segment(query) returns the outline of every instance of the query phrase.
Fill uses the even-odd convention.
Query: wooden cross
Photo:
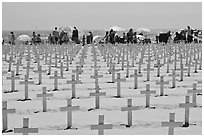
[[[190,97],[188,94],[185,98],[185,103],[180,103],[179,106],[180,107],[185,109],[185,124],[182,126],[187,127],[189,126],[189,116],[190,114],[189,113],[190,109],[189,111],[190,107],[195,107],[196,105],[196,103],[190,103]]]
[[[54,87],[53,91],[59,90],[58,89],[58,79],[62,79],[62,77],[60,75],[59,77],[56,70],[54,73],[54,76],[50,76],[50,79],[54,79]]]
[[[14,71],[11,71],[11,77],[7,77],[7,79],[11,80],[11,92],[14,92],[18,90],[15,90],[15,81],[16,79],[20,79],[20,77],[15,77],[14,75]]]
[[[3,128],[3,132],[5,132],[8,128],[8,114],[11,113],[9,114],[15,113],[15,109],[7,109],[7,101],[2,101],[2,116]]]
[[[128,127],[132,126],[132,111],[135,110],[139,110],[139,107],[137,106],[132,106],[132,99],[128,99],[127,102],[127,107],[123,107],[122,106],[121,111],[127,111],[128,113],[128,126],[127,124]]]
[[[169,74],[169,76],[172,76],[172,88],[175,88],[176,86],[176,77],[179,77],[180,75],[175,73],[175,71],[176,70],[172,69],[172,74]]]
[[[100,107],[100,98],[98,97],[103,96],[107,95],[106,94],[106,92],[99,92],[99,86],[98,86],[94,93],[90,93],[90,96],[95,96],[95,109],[99,109]]]
[[[23,133],[23,135],[28,135],[28,133],[38,133],[38,128],[29,128],[29,118],[23,118],[23,128],[14,128],[14,133]]]
[[[117,73],[117,79],[114,79],[115,82],[117,82],[117,96],[115,97],[121,97],[121,92],[120,94],[121,90],[121,82],[125,82],[127,80],[125,79],[121,79],[120,77],[120,73]]]
[[[34,84],[34,81],[28,81],[28,78],[26,74],[25,77],[25,81],[20,81],[20,84],[24,84],[25,86],[25,99],[23,100],[29,100],[28,95],[28,85],[30,84]]]
[[[27,67],[23,67],[23,69],[26,69],[26,74],[29,80],[29,70],[34,68],[35,67],[30,67],[30,62],[28,60],[27,65]]]
[[[111,124],[104,124],[104,115],[99,115],[99,124],[97,125],[91,125],[91,130],[98,130],[98,135],[104,135],[104,129],[112,129],[113,127],[113,125]]]
[[[183,122],[175,122],[175,113],[170,113],[169,118],[169,122],[162,122],[162,127],[169,127],[168,134],[169,135],[174,135],[174,128],[177,127],[181,127],[183,124]]]
[[[150,94],[156,94],[156,90],[150,90],[150,84],[146,84],[146,90],[145,91],[141,91],[141,94],[145,94],[146,96],[146,107],[150,107]]]
[[[76,86],[74,86],[82,81],[79,81],[75,80],[75,75],[72,75],[72,80],[71,81],[67,81],[67,84],[72,84],[72,98],[76,98]]]
[[[192,90],[188,90],[186,91],[190,94],[191,92],[193,95],[193,97],[192,102],[196,104],[196,99],[197,93],[202,93],[202,90],[201,89],[197,89],[197,84],[195,82],[193,85],[193,89]]]
[[[183,81],[183,74],[185,70],[188,70],[182,66],[184,65],[182,63],[180,67],[182,68],[176,70],[180,70],[181,71],[180,80],[181,81]]]
[[[158,81],[157,80],[156,85],[160,85],[160,96],[164,96],[164,86],[165,84],[169,84],[169,81],[164,81],[164,76],[160,76],[160,81]]]
[[[37,97],[42,97],[43,99],[43,112],[46,112],[47,110],[47,97],[50,97],[54,95],[51,93],[46,93],[46,87],[44,87],[42,88],[43,92],[42,94],[37,94]]]
[[[134,77],[134,89],[137,89],[138,87],[138,77],[142,77],[142,74],[137,74],[137,70],[134,70],[134,74],[130,75],[130,77]]]
[[[34,72],[39,74],[39,84],[38,82],[39,86],[42,82],[42,73],[45,73],[46,71],[47,70],[42,70],[42,66],[39,66],[38,70],[34,70]]]
[[[71,99],[67,99],[67,106],[65,107],[60,107],[60,111],[67,111],[67,128],[65,129],[70,129],[72,126],[72,111],[77,110],[79,110],[79,106],[72,106],[72,100]]]
[[[142,70],[147,71],[147,81],[150,81],[150,71],[154,71],[154,68],[150,68],[150,63],[148,63],[147,66],[148,67]]]

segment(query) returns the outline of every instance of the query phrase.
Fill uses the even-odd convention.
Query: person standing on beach
[[[13,32],[10,32],[9,39],[9,44],[14,45],[15,45],[15,36]]]
[[[36,44],[36,35],[34,31],[33,32],[32,42],[35,46]]]
[[[78,31],[76,27],[74,27],[74,29],[72,33],[72,42],[73,40],[76,44],[78,40]]]
[[[58,44],[59,37],[59,33],[57,29],[57,28],[56,26],[54,32],[53,30],[54,43],[57,44]]]
[[[192,35],[192,31],[190,27],[191,26],[187,26],[187,42],[190,43],[191,43],[193,39]]]

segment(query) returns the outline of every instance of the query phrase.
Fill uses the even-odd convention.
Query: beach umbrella
[[[144,36],[140,35],[136,35],[139,40],[144,40],[146,38]]]
[[[94,36],[93,39],[93,41],[97,42],[98,41],[103,39],[103,36]]]
[[[126,30],[118,26],[111,26],[109,29],[109,30],[113,29],[113,31],[124,31]]]
[[[135,31],[140,32],[149,32],[151,31],[147,28],[139,28]]]
[[[26,41],[31,41],[31,37],[27,35],[20,35],[17,39],[17,40],[25,42]]]
[[[59,31],[64,31],[68,33],[73,31],[73,28],[67,25],[61,27],[60,26]]]

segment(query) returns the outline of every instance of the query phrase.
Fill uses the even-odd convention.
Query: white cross
[[[175,88],[176,86],[176,77],[179,77],[180,75],[175,73],[175,71],[176,70],[172,69],[172,74],[169,74],[169,76],[172,76],[172,88]]]
[[[134,70],[134,74],[130,75],[130,77],[134,77],[134,89],[137,89],[138,87],[138,77],[142,77],[142,74],[137,74],[137,70]]]
[[[30,84],[34,84],[34,81],[28,81],[28,78],[26,74],[25,77],[25,81],[20,81],[20,84],[24,84],[25,86],[25,100],[26,100],[30,99],[28,97],[28,85]]]
[[[20,63],[20,57],[17,61],[17,63],[13,65],[16,65],[16,76],[20,75],[19,74],[19,66],[23,66],[24,65]]]
[[[202,90],[201,89],[197,89],[197,84],[195,82],[193,85],[193,89],[192,90],[188,90],[186,91],[190,94],[191,92],[193,94],[193,98],[192,102],[195,103],[196,103],[196,99],[197,93],[202,93]]]
[[[157,65],[156,63],[157,69],[157,77],[160,77],[160,67],[164,66],[162,65],[164,64],[160,64],[160,60],[158,58],[157,61]]]
[[[29,118],[23,118],[23,128],[14,128],[14,133],[23,133],[23,135],[28,135],[28,133],[38,133],[38,128],[29,128]]]
[[[120,94],[121,91],[121,82],[125,82],[127,80],[125,79],[121,79],[120,77],[120,73],[117,73],[117,79],[114,79],[115,82],[117,82],[117,96],[115,97],[121,97],[121,94],[120,96],[121,93]]]
[[[59,90],[58,89],[58,79],[62,79],[62,77],[57,75],[57,71],[55,71],[54,74],[54,76],[50,76],[50,79],[54,79],[54,87],[53,91]]]
[[[42,73],[45,73],[46,71],[47,70],[42,70],[42,66],[39,66],[38,70],[34,70],[34,72],[39,74],[39,84],[38,82],[39,86],[42,82]]]
[[[72,75],[72,80],[71,81],[67,81],[67,84],[72,84],[72,98],[76,98],[76,86],[74,86],[82,81],[79,81],[75,80],[75,75]]]
[[[160,96],[164,96],[164,86],[165,84],[169,84],[169,81],[164,81],[164,76],[160,76],[160,81],[158,81],[157,80],[156,85],[160,85]]]
[[[54,95],[51,93],[46,93],[46,87],[44,87],[42,88],[43,92],[42,94],[37,94],[37,97],[42,97],[43,99],[43,112],[46,112],[47,110],[47,97],[51,97]]]
[[[7,109],[7,101],[2,101],[2,114],[3,128],[3,132],[7,130],[8,128],[8,114],[11,113],[15,113],[15,109]]]
[[[132,126],[132,111],[135,110],[139,110],[139,107],[137,106],[132,106],[132,99],[128,99],[127,102],[127,107],[123,107],[122,106],[121,111],[127,111],[128,113],[128,125],[129,127]]]
[[[12,64],[11,63],[16,61],[13,61],[12,57],[11,56],[7,62],[9,63],[8,72],[12,71],[11,70],[11,66]]]
[[[98,85],[98,78],[102,78],[103,76],[104,75],[100,75],[99,76],[98,71],[96,68],[94,71],[94,75],[89,76],[94,79],[95,79],[95,87],[99,86]]]
[[[60,111],[67,111],[67,128],[65,129],[70,129],[72,126],[72,111],[77,110],[79,110],[79,106],[72,106],[72,100],[71,99],[67,99],[67,106],[65,107],[60,107]]]
[[[182,68],[176,70],[180,70],[181,71],[180,80],[181,81],[183,81],[183,74],[185,70],[188,70],[182,66],[184,65],[182,63],[180,67]]]
[[[99,124],[97,125],[91,125],[91,130],[98,130],[98,135],[104,135],[104,129],[112,129],[113,127],[113,125],[111,124],[104,124],[104,115],[99,115]]]
[[[30,62],[28,60],[27,65],[27,67],[23,67],[23,69],[26,69],[26,74],[29,80],[29,70],[34,68],[35,67],[30,67]]]
[[[149,107],[150,105],[150,94],[156,94],[156,90],[150,90],[150,84],[146,84],[146,90],[145,91],[141,91],[141,94],[145,94],[146,96],[146,107]]]
[[[16,79],[20,79],[20,77],[15,77],[14,75],[14,71],[11,71],[11,77],[8,77],[6,78],[11,80],[11,92],[15,92],[16,91],[15,88],[15,81]]]
[[[168,134],[169,135],[174,135],[174,128],[177,127],[181,127],[183,124],[183,122],[175,122],[175,113],[170,113],[169,118],[169,122],[162,122],[162,127],[169,127]]]
[[[76,73],[76,80],[79,81],[80,81],[79,78],[79,74],[80,74],[84,71],[79,69],[81,68],[78,66],[76,66],[76,70],[72,70],[73,73]]]
[[[97,86],[97,88],[94,93],[90,93],[90,96],[95,96],[95,108],[98,109],[100,108],[100,98],[98,97],[103,96],[107,95],[106,94],[106,92],[99,92],[99,86]]]
[[[180,103],[179,106],[180,107],[185,109],[185,122],[184,126],[187,127],[189,126],[189,113],[190,109],[189,111],[190,107],[195,107],[196,105],[196,103],[190,103],[190,97],[188,94],[185,98],[185,103]]]
[[[113,63],[111,69],[107,70],[112,74],[112,79],[111,83],[114,83],[115,76],[115,72],[120,71],[117,69],[115,69],[115,65]],[[110,83],[110,82],[109,81],[109,83]]]
[[[147,66],[148,67],[142,70],[147,71],[147,81],[150,81],[150,71],[154,71],[154,68],[150,68],[150,63],[148,63]]]

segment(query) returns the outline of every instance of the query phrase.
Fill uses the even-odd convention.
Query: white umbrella
[[[100,36],[94,36],[93,39],[93,41],[97,41],[102,39],[104,37]]]
[[[27,41],[31,41],[31,37],[27,35],[20,35],[17,39],[17,40],[21,41],[25,41],[23,42]]]
[[[151,31],[147,28],[139,28],[135,31],[140,32],[149,32]]]
[[[136,35],[139,40],[144,40],[146,38],[144,36],[140,35]]]
[[[113,31],[124,31],[126,30],[118,26],[111,26],[109,29],[109,30],[113,29]]]
[[[67,25],[61,27],[60,26],[59,31],[72,32],[73,30],[73,28]]]

